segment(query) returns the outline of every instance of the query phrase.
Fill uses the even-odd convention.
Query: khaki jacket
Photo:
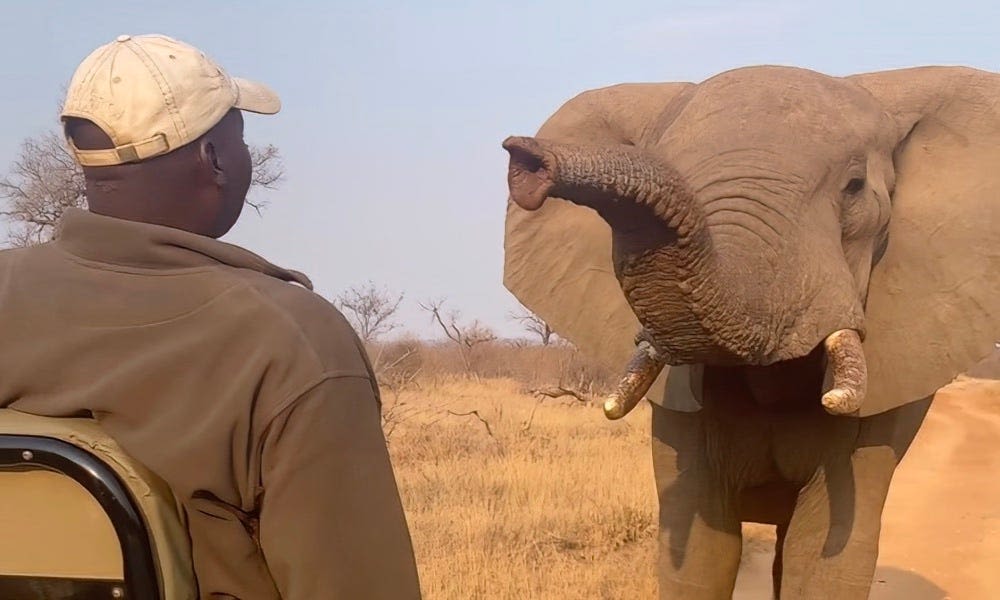
[[[0,252],[0,406],[46,416],[92,416],[129,453],[170,484],[187,517],[201,597],[251,599],[417,598],[419,594],[411,543],[380,426],[378,390],[362,346],[341,314],[314,292],[304,275],[279,268],[238,247],[176,229],[120,220],[73,209],[66,212],[54,242],[34,247]]]

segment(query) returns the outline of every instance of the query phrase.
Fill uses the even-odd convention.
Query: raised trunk
[[[510,154],[508,181],[512,200],[527,211],[539,208],[549,196],[561,198],[595,209],[612,228],[615,250],[615,267],[625,295],[663,361],[669,364],[710,363],[721,364],[757,364],[766,359],[775,341],[744,304],[739,290],[732,290],[720,285],[718,260],[702,212],[685,180],[673,169],[633,146],[586,146],[520,137],[507,139],[503,144]]]

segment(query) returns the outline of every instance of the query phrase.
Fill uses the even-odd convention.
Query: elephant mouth
[[[783,361],[766,366],[742,367],[752,381],[757,375],[770,375],[776,370],[790,369],[799,370],[806,366],[806,373],[823,373],[820,402],[826,412],[836,416],[856,414],[861,408],[865,399],[867,388],[867,365],[859,333],[852,329],[840,329],[828,335],[816,349],[803,358]],[[612,420],[623,418],[644,398],[650,387],[667,364],[663,353],[658,351],[647,335],[640,334],[637,340],[637,348],[615,390],[605,398],[603,405],[605,416]],[[813,370],[809,365],[818,365],[823,371]]]

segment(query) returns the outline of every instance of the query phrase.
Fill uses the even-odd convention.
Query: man
[[[277,267],[241,248],[217,241],[238,220],[251,180],[251,159],[243,137],[242,111],[271,114],[280,110],[279,98],[266,86],[230,77],[197,49],[163,36],[122,36],[86,57],[72,78],[62,115],[70,149],[85,171],[89,211],[68,210],[52,243],[0,253],[0,406],[48,416],[92,415],[123,448],[169,483],[186,513],[201,597],[251,599],[403,599],[420,597],[412,547],[380,426],[378,390],[365,353],[343,316],[312,291],[304,275]]]

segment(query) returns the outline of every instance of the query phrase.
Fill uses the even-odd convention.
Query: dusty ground
[[[509,380],[490,380],[479,384],[457,380],[431,384],[402,395],[404,417],[389,439],[413,535],[423,585],[427,599],[653,598],[656,590],[652,564],[655,502],[648,448],[648,411],[642,410],[617,423],[606,422],[596,408],[549,400],[539,404]],[[878,600],[986,599],[1000,597],[1000,428],[1000,382],[962,379],[939,394],[923,427],[896,475],[885,512],[881,556],[871,598]],[[744,564],[735,599],[770,599],[770,527],[746,526]]]

